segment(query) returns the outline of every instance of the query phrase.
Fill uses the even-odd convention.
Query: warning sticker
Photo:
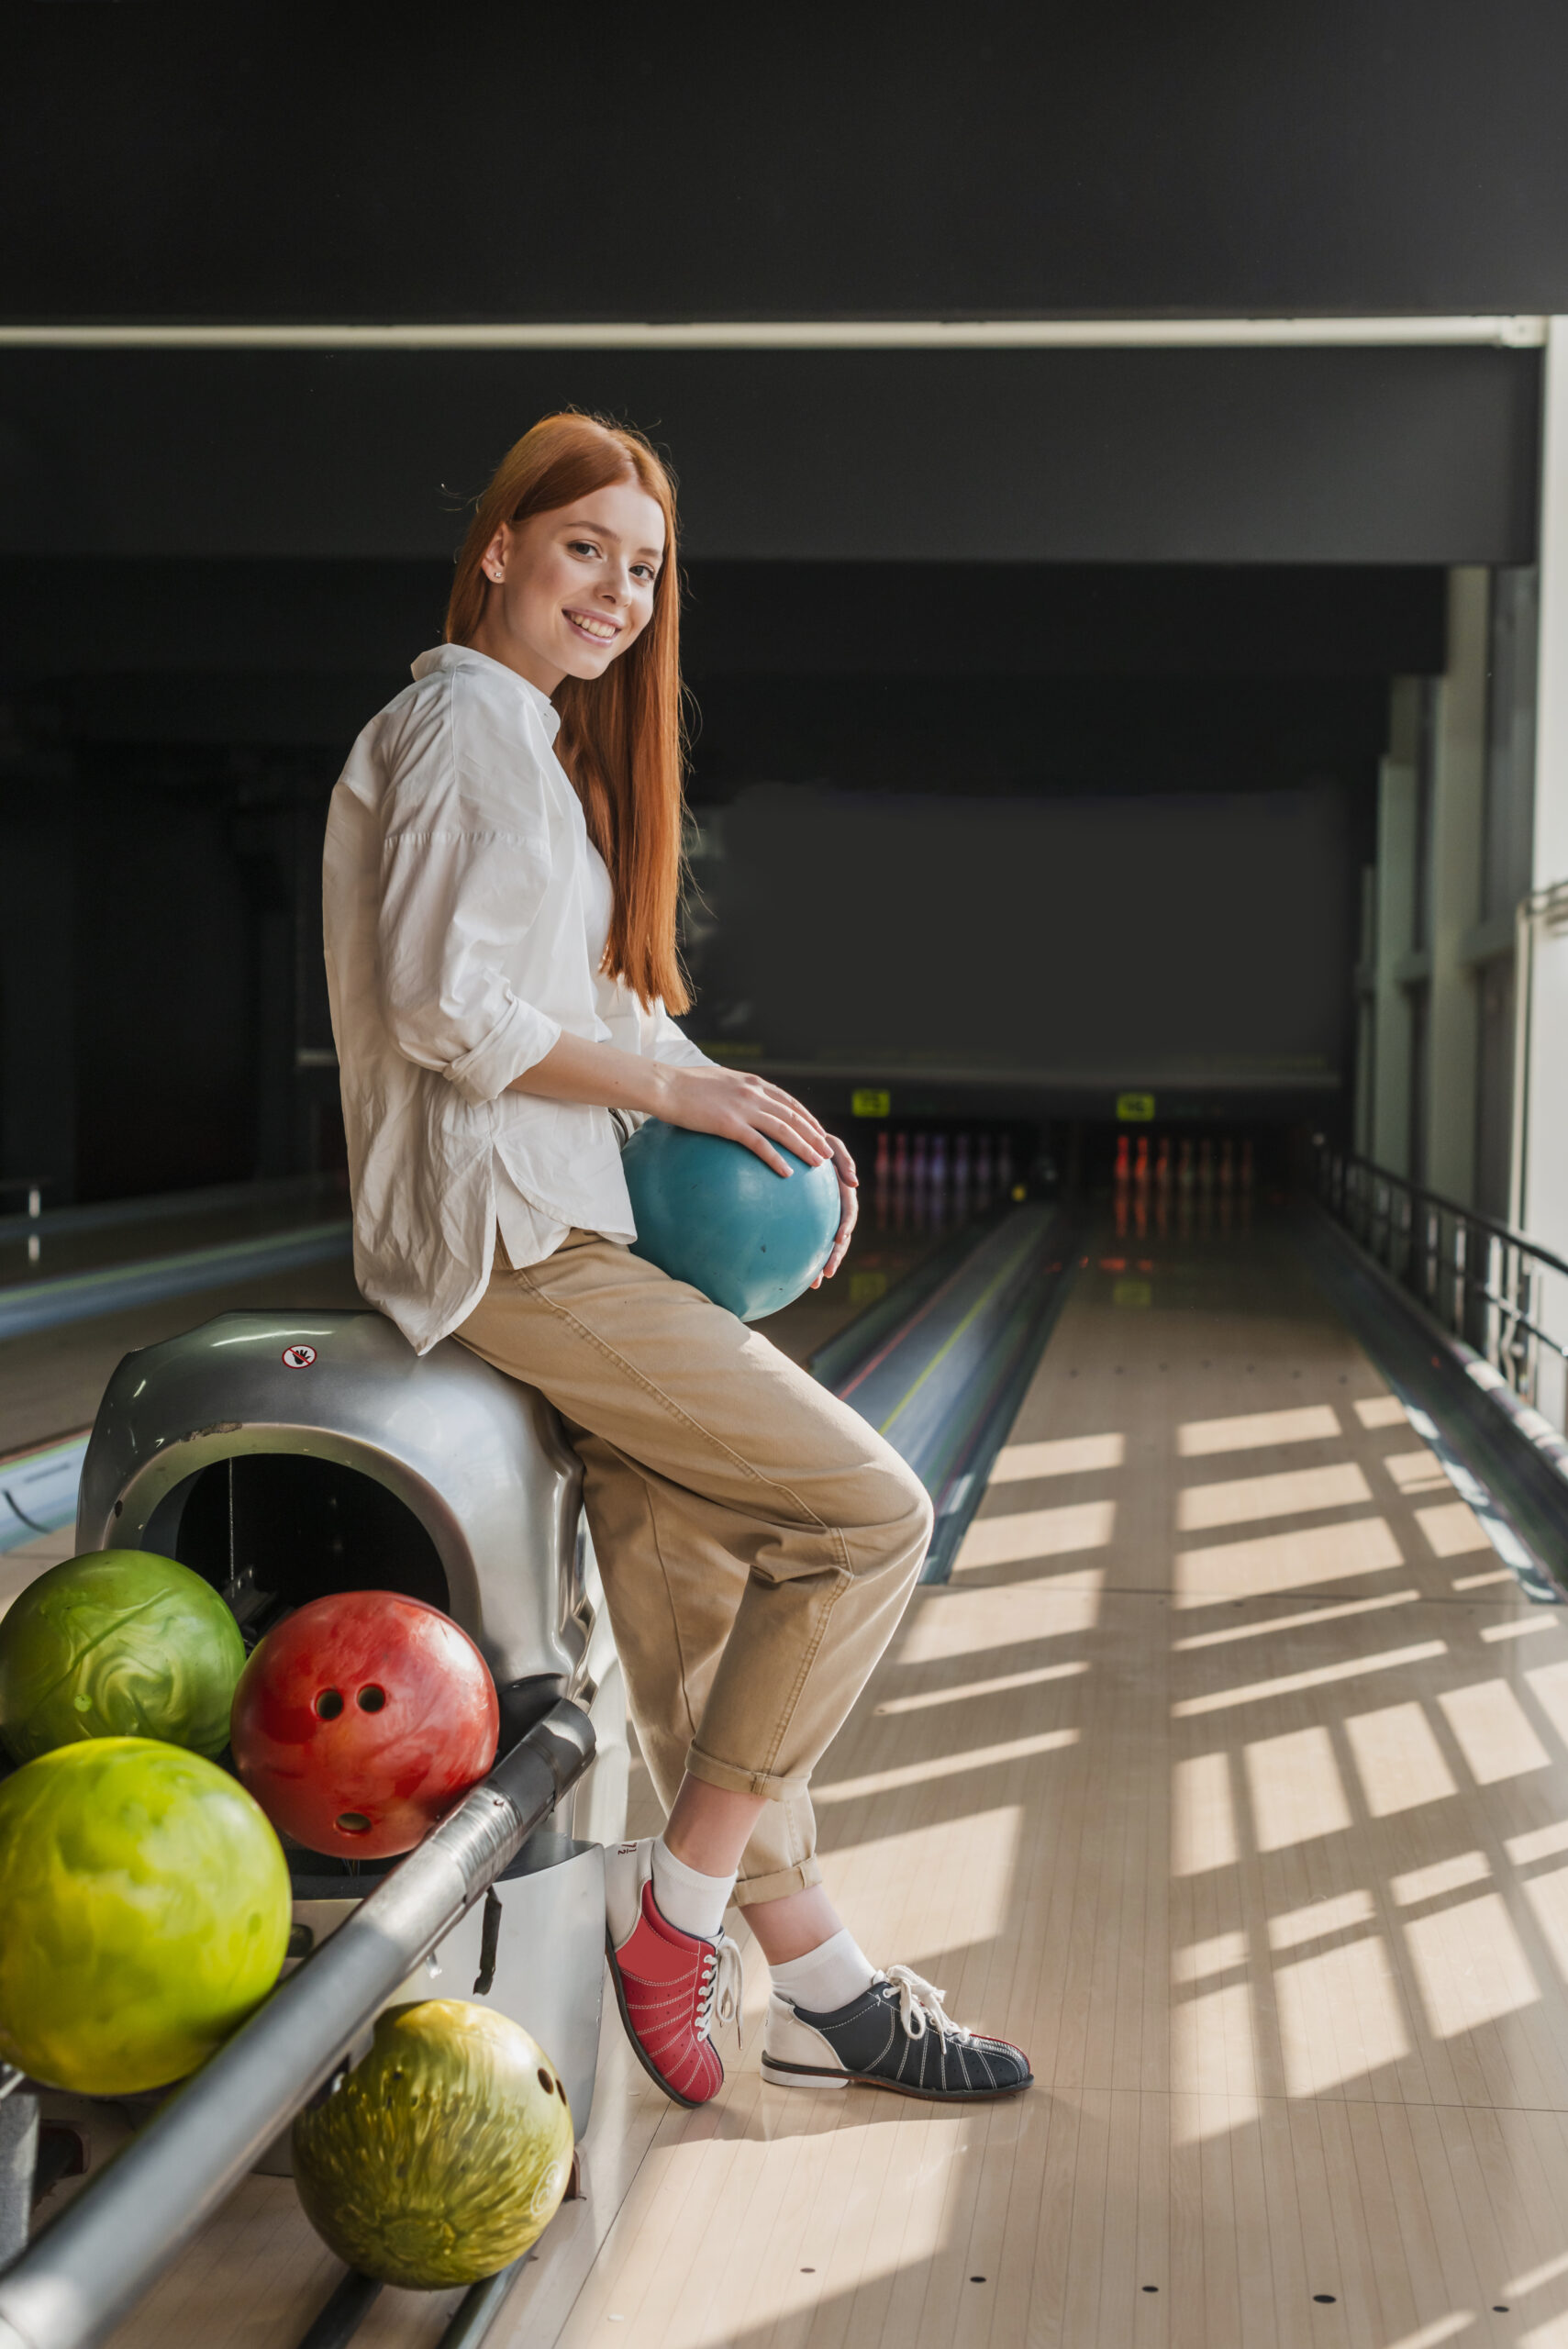
[[[287,1347],[283,1351],[282,1359],[284,1365],[292,1369],[303,1369],[312,1366],[317,1359],[317,1350],[308,1344],[301,1343]]]

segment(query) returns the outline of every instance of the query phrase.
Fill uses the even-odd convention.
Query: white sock
[[[664,1920],[682,1932],[711,1941],[717,1938],[737,1879],[737,1871],[719,1877],[696,1871],[672,1854],[662,1836],[652,1843],[652,1882],[655,1903]]]
[[[816,2013],[829,2013],[848,2004],[870,1987],[877,1971],[845,1928],[798,1959],[771,1965],[773,1987],[794,2005]]]

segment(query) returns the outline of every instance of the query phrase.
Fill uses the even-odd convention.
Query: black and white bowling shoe
[[[845,2006],[828,2012],[809,2012],[773,1991],[768,2008],[761,2064],[763,2078],[774,2086],[827,2088],[862,2085],[928,2100],[948,2102],[987,2100],[1017,2093],[1032,2084],[1033,2076],[1024,2054],[1006,2042],[981,2035],[952,2022],[943,2010],[941,1992],[904,1965],[894,1965],[875,1977],[867,1990]]]

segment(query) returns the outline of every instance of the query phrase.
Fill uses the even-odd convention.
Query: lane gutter
[[[1084,1257],[1078,1219],[1061,1207],[1034,1202],[977,1227],[953,1262],[946,1253],[935,1285],[928,1264],[812,1357],[810,1371],[883,1433],[921,1478],[932,1498],[937,1525],[921,1580],[945,1583],[989,1475]]]

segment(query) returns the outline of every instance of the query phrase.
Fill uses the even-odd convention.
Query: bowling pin
[[[1234,1179],[1233,1143],[1231,1138],[1227,1137],[1221,1141],[1218,1177],[1220,1190],[1228,1193],[1233,1188]]]
[[[875,1152],[874,1172],[878,1180],[885,1180],[890,1173],[890,1135],[884,1127],[877,1133]]]
[[[1253,1147],[1251,1140],[1248,1139],[1242,1141],[1240,1162],[1240,1182],[1243,1191],[1251,1191],[1254,1177]]]
[[[1150,1177],[1149,1143],[1147,1135],[1140,1135],[1137,1140],[1134,1173],[1134,1180],[1139,1186],[1146,1187]]]
[[[1115,1182],[1118,1187],[1126,1186],[1130,1177],[1130,1139],[1125,1132],[1118,1136],[1115,1166]]]
[[[1193,1145],[1190,1138],[1184,1138],[1180,1145],[1177,1176],[1178,1186],[1184,1195],[1191,1194],[1194,1181]]]
[[[1200,1142],[1198,1159],[1198,1186],[1201,1194],[1207,1195],[1212,1193],[1214,1183],[1214,1155],[1212,1139],[1206,1137]]]

